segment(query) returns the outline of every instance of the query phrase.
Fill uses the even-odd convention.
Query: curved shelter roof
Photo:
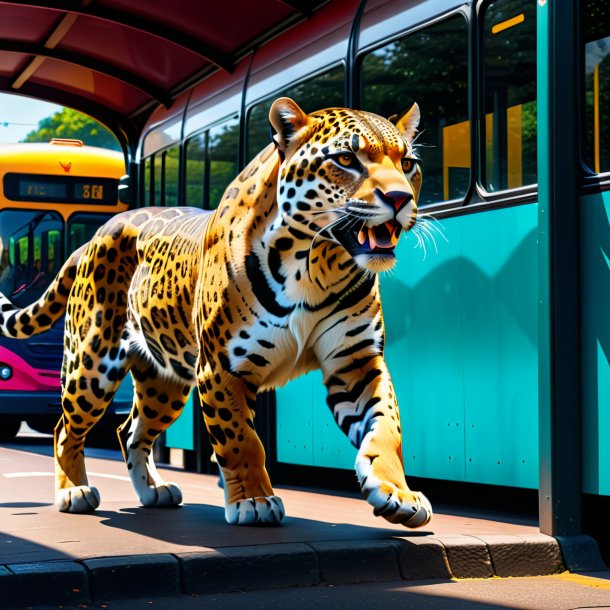
[[[0,4],[0,92],[13,93],[39,98],[81,110],[111,126],[129,130],[130,125],[141,125],[153,108],[161,104],[168,106],[174,98],[191,85],[217,70],[232,72],[238,61],[264,40],[308,17],[325,2],[320,0],[232,0],[225,2],[206,0],[33,0],[2,0]]]

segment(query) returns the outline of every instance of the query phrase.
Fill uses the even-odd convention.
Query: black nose
[[[400,191],[392,191],[384,193],[378,190],[377,192],[380,198],[386,203],[392,207],[395,211],[397,213],[414,198],[412,193]]]

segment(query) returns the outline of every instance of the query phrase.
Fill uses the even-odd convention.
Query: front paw
[[[433,512],[429,501],[422,493],[410,491],[406,485],[400,487],[378,476],[379,470],[374,470],[373,460],[367,453],[356,458],[356,471],[362,492],[369,503],[373,506],[375,515],[383,517],[391,523],[401,524],[410,528],[416,528],[425,525],[431,520]],[[395,476],[399,476],[397,468],[386,468],[387,472],[394,472]],[[376,456],[375,462],[377,468],[382,459]]]
[[[400,524],[410,528],[417,528],[425,525],[431,520],[433,512],[429,501],[422,493],[398,489],[393,483],[380,483],[369,488],[366,484],[362,489],[368,501],[374,508],[374,515],[383,517],[391,523]]]
[[[247,525],[262,523],[271,524],[279,524],[285,515],[285,511],[282,500],[277,496],[262,496],[260,497],[248,498],[228,504],[225,509],[225,517],[228,524]]]

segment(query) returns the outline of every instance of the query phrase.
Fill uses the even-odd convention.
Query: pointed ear
[[[275,144],[283,158],[294,150],[303,140],[307,132],[307,127],[309,124],[309,117],[292,99],[283,97],[278,99],[272,104],[269,115],[269,119],[272,133],[272,138]]]
[[[421,116],[419,106],[414,102],[410,109],[405,112],[401,115],[394,115],[388,119],[393,123],[407,140],[411,141],[417,131]]]

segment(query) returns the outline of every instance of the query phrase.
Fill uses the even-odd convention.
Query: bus
[[[28,305],[40,297],[62,265],[67,255],[91,238],[99,226],[116,213],[128,209],[128,198],[125,180],[121,181],[126,171],[123,153],[83,145],[83,141],[70,139],[53,139],[48,143],[20,143],[0,145],[0,291],[20,306]],[[0,337],[0,440],[9,441],[16,435],[23,420],[36,430],[47,433],[52,431],[61,413],[60,388],[60,372],[63,353],[63,324],[58,324],[48,332],[25,341]],[[112,408],[116,414],[128,414],[131,404],[130,392],[126,389],[120,392]]]
[[[610,44],[610,5],[592,0],[571,4],[574,14],[551,26],[550,12],[555,6],[542,0],[392,0],[332,0],[301,23],[267,41],[237,63],[233,72],[216,71],[177,97],[169,107],[158,106],[142,130],[137,150],[139,205],[191,205],[214,209],[230,179],[269,141],[267,114],[273,99],[289,95],[307,112],[331,106],[349,106],[390,116],[417,102],[423,115],[417,142],[424,175],[419,211],[435,218],[444,236],[426,244],[426,254],[411,233],[398,246],[396,271],[380,279],[387,333],[386,356],[401,407],[405,468],[410,477],[536,491],[541,484],[540,439],[549,442],[552,424],[547,409],[551,390],[573,421],[563,427],[573,433],[573,451],[582,443],[582,497],[610,497],[610,445],[603,440],[610,414],[610,342],[608,337],[610,230]],[[352,469],[356,451],[338,429],[327,406],[320,374],[313,373],[277,391],[269,409],[257,409],[257,428],[264,428],[272,470],[327,472]],[[170,428],[165,443],[190,457],[197,423],[188,423],[177,436]],[[568,236],[559,249],[549,240],[547,219],[566,210],[574,216],[555,225]],[[565,374],[551,374],[548,363],[555,353],[550,345],[567,345]],[[550,27],[564,27],[572,42],[551,52]],[[568,66],[577,77],[573,88],[549,101],[549,90],[561,88]],[[568,180],[569,201],[561,210],[550,207],[551,197],[563,196],[561,180]],[[572,302],[571,316],[553,327],[558,309]],[[550,126],[549,117],[563,107],[565,114]],[[548,297],[559,282],[562,286],[561,299]],[[564,269],[547,274],[562,256]],[[553,170],[568,158],[572,160],[567,169]]]

